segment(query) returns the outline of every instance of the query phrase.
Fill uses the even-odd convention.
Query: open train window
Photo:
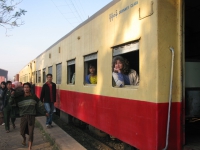
[[[75,59],[67,61],[67,83],[70,84],[75,84]]]
[[[38,70],[38,83],[41,83],[41,70]]]
[[[34,82],[38,83],[38,78],[37,80],[38,74],[37,76],[37,71],[35,71],[36,76],[35,80],[37,81]]]
[[[62,72],[62,63],[58,64],[56,66],[56,84],[61,84]]]
[[[37,73],[38,72],[34,71],[34,82],[37,83]]]
[[[43,71],[43,83],[47,82],[46,81],[46,68],[44,68]]]
[[[48,67],[48,74],[54,74],[52,72],[53,66],[49,66],[51,67]]]
[[[84,80],[85,82],[83,83],[87,84],[91,84],[93,85],[97,84],[97,53],[95,53],[88,55],[84,56]]]
[[[121,87],[138,86],[139,84],[139,42],[132,42],[128,43],[114,47],[113,48],[113,52],[112,71],[112,83],[113,87]]]
[[[32,77],[31,81],[34,85],[35,81],[35,75],[33,71],[32,73]]]

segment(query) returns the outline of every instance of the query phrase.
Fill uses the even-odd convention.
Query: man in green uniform
[[[12,88],[12,83],[11,81],[7,81],[6,84],[7,88],[3,96],[3,104],[4,120],[6,133],[9,133],[10,131],[10,119],[11,117],[11,121],[12,123],[14,129],[15,127],[15,121],[16,119],[12,110],[12,106],[9,103],[9,101],[12,91],[15,91]]]

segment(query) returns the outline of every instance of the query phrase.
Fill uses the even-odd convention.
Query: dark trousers
[[[3,110],[4,114],[4,120],[5,126],[5,130],[10,130],[10,119],[12,124],[14,127],[15,123],[14,125],[16,119],[13,115],[12,113],[12,109],[11,106],[7,105]]]

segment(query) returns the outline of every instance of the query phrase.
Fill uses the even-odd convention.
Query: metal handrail
[[[170,114],[171,110],[172,96],[172,88],[173,78],[173,74],[174,60],[174,50],[171,46],[170,49],[172,53],[172,56],[171,69],[170,85],[170,87],[169,99],[168,114],[168,119],[167,124],[166,139],[166,144],[164,149],[162,150],[167,150],[168,146],[169,133],[170,123]]]

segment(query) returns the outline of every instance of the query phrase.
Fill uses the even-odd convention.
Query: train
[[[53,74],[53,81],[57,86],[57,99],[55,106],[60,112],[61,117],[72,116],[140,150],[180,150],[185,148],[190,145],[191,136],[186,132],[195,128],[190,125],[186,125],[193,120],[198,120],[200,116],[200,65],[199,19],[200,1],[178,0],[113,0],[108,4],[53,44],[19,71],[19,80],[22,82],[31,82],[35,84],[35,92],[37,96],[40,96],[42,86],[46,81],[46,75],[49,73]],[[130,63],[130,67],[137,71],[139,78],[139,85],[126,85],[123,87],[117,87],[113,84],[112,71],[112,61],[115,56],[121,56],[127,59]],[[97,63],[97,84],[86,84],[85,77],[88,73],[88,68],[90,63]],[[75,83],[70,80],[75,72]]]

